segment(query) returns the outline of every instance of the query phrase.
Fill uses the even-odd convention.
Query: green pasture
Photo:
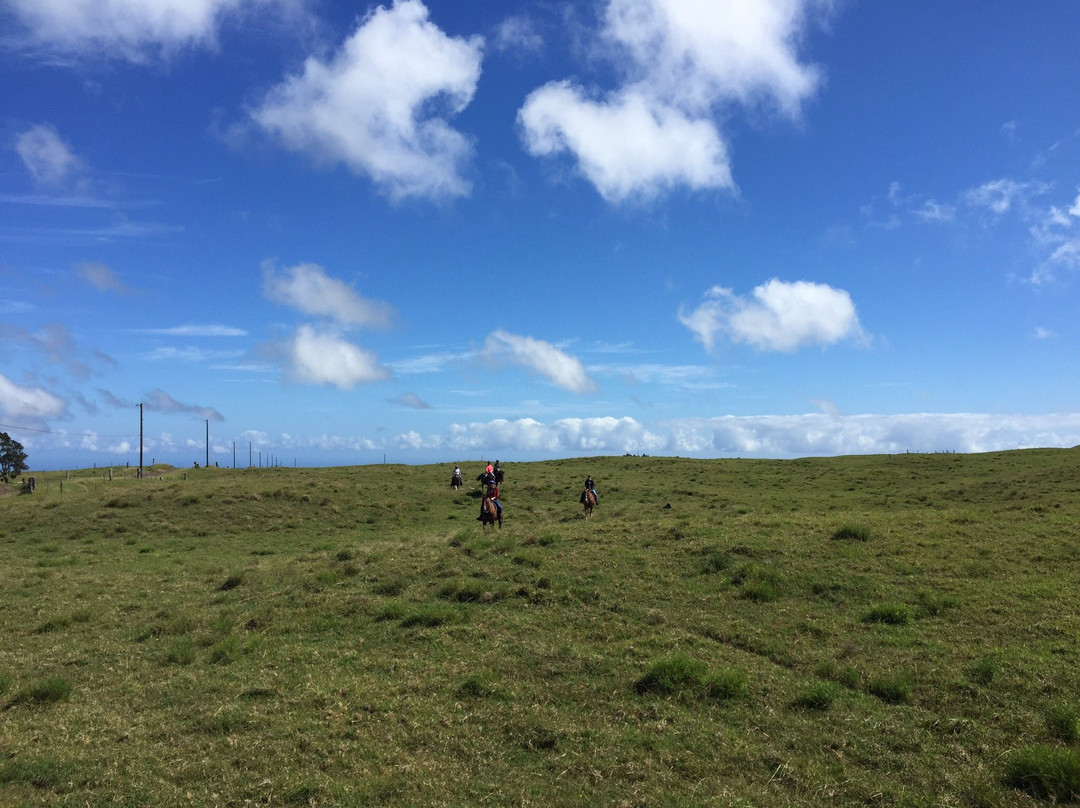
[[[247,470],[151,468],[141,481],[127,468],[37,474],[37,494],[0,496],[0,806],[867,806],[1025,806],[1080,801],[1080,450],[1037,450],[978,455],[935,454],[764,461],[623,457],[506,464],[504,527],[481,529],[474,480],[481,464],[464,464],[465,490],[449,490],[450,465]],[[577,500],[585,474],[594,475],[601,500],[587,520]]]

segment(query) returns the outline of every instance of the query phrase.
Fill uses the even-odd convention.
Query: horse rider
[[[493,481],[485,498],[491,499],[497,510],[497,519],[501,520],[503,508],[499,499],[499,491],[497,486]],[[480,514],[477,518],[478,521],[483,521],[484,506],[482,500]]]
[[[453,472],[453,476],[456,477],[461,478],[461,473],[459,465],[455,464],[455,466]]]
[[[585,489],[592,492],[595,499],[598,504],[599,498],[595,488],[595,484],[591,475],[588,475],[585,481],[584,486]]]

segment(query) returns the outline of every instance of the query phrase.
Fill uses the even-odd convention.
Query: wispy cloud
[[[389,403],[408,408],[415,409],[431,409],[431,405],[424,401],[414,393],[407,393],[395,398],[388,399]]]
[[[15,149],[27,170],[36,182],[49,186],[60,186],[82,168],[82,163],[52,125],[46,124],[38,124],[19,134],[16,139]]]
[[[161,389],[155,389],[146,395],[143,402],[145,410],[167,413],[177,413],[197,415],[201,419],[219,422],[226,420],[215,408],[199,405],[181,403]]]
[[[595,393],[600,388],[588,375],[582,362],[547,342],[530,337],[517,335],[498,329],[488,337],[484,349],[484,355],[491,360],[498,362],[504,360],[526,367],[557,386],[578,394]]]
[[[429,353],[405,359],[397,360],[387,363],[396,373],[402,375],[437,373],[443,372],[449,367],[465,363],[474,360],[477,355],[473,351],[455,352]]]
[[[1052,187],[1046,183],[1038,181],[1021,182],[1008,178],[1002,178],[987,182],[964,193],[964,198],[967,203],[975,207],[984,208],[998,215],[1004,214],[1018,206],[1027,207],[1035,197],[1046,194]]]
[[[43,354],[49,363],[63,367],[73,376],[78,379],[85,379],[91,375],[91,369],[80,357],[80,352],[68,328],[61,323],[50,323],[33,332],[13,325],[0,323],[0,341],[7,341]]]
[[[394,311],[388,304],[364,298],[342,281],[328,276],[323,268],[314,264],[303,264],[278,270],[270,261],[263,264],[264,278],[264,293],[271,301],[292,307],[308,315],[326,317],[341,325],[374,328],[387,327]]]
[[[163,328],[138,329],[136,333],[167,336],[194,337],[240,337],[247,336],[248,332],[240,328],[218,324],[187,324],[183,325]]]
[[[147,361],[179,361],[189,363],[201,363],[211,361],[219,362],[229,360],[234,360],[244,356],[245,352],[241,350],[213,350],[192,346],[179,347],[161,346],[142,355]]]
[[[99,291],[109,291],[124,294],[130,294],[135,291],[127,286],[113,270],[105,264],[93,262],[79,263],[75,267],[76,275]]]
[[[504,19],[496,28],[496,32],[492,43],[495,49],[501,52],[512,52],[518,55],[525,54],[539,54],[544,48],[544,39],[538,31],[532,18],[526,15],[516,15]]]

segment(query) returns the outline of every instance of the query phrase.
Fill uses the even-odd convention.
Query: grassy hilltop
[[[1080,451],[1048,450],[976,455],[905,455],[783,461],[608,458],[507,465],[504,529],[481,531],[474,491],[478,464],[465,465],[466,490],[449,490],[449,466],[310,469],[153,469],[150,479],[134,480],[131,469],[38,476],[36,495],[0,497],[0,805],[641,806],[1031,806],[1080,799]],[[601,502],[587,521],[577,500],[586,473],[596,477]]]

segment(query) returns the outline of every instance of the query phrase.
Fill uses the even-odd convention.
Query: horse
[[[453,490],[457,490],[463,486],[463,482],[462,478],[460,474],[453,474],[452,476],[450,485]]]
[[[590,516],[596,503],[596,497],[594,492],[589,489],[584,489],[581,495],[580,500],[584,507],[584,514],[587,519]]]
[[[500,529],[502,520],[501,515],[490,497],[485,496],[482,503],[481,516],[482,530],[489,524],[494,526],[497,521]]]
[[[503,483],[504,477],[504,472],[502,468],[499,468],[494,471],[494,477],[496,485],[501,488]]]
[[[494,475],[484,471],[476,478],[483,486],[485,493],[496,483]]]

